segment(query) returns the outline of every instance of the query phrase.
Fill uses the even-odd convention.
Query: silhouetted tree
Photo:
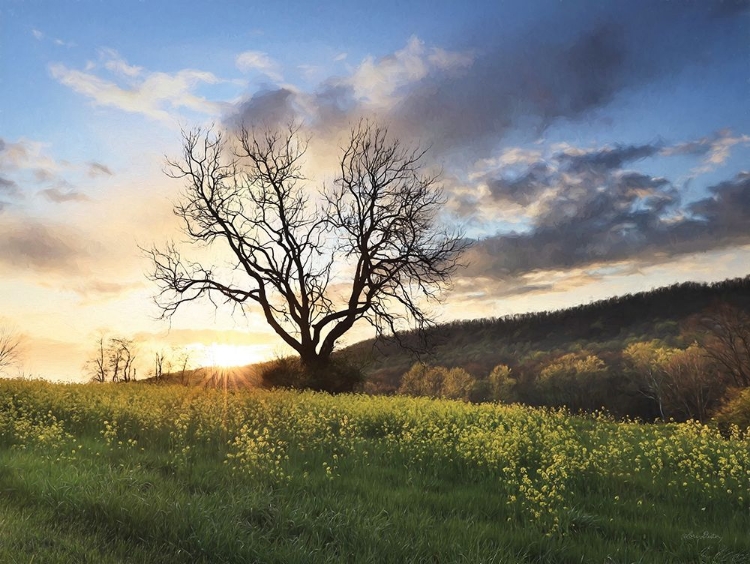
[[[107,338],[101,334],[96,341],[95,351],[90,359],[86,362],[85,367],[92,381],[102,383],[111,379],[112,382],[129,382],[136,379],[136,369],[135,365],[136,353],[136,346],[133,340],[120,337]]]
[[[223,133],[197,130],[183,134],[183,155],[179,161],[169,161],[169,176],[186,180],[184,196],[174,210],[191,240],[209,247],[221,245],[231,253],[233,265],[229,274],[183,258],[175,244],[148,251],[155,267],[151,277],[162,289],[156,300],[167,317],[179,307],[200,297],[217,298],[242,309],[257,303],[270,327],[296,352],[307,370],[324,374],[337,341],[360,320],[367,320],[379,334],[395,334],[405,321],[423,329],[431,323],[419,299],[436,299],[449,282],[465,244],[459,234],[440,230],[435,219],[445,200],[436,185],[436,177],[423,173],[423,151],[404,148],[399,142],[388,137],[386,129],[363,122],[352,130],[339,161],[339,172],[331,187],[322,189],[317,205],[304,185],[302,161],[307,146],[295,128],[259,133],[243,127],[230,146]],[[331,287],[333,265],[352,270],[345,288],[337,281],[335,293]],[[324,390],[328,387],[324,379],[315,379]]]
[[[18,361],[21,341],[16,331],[9,327],[3,326],[0,329],[0,372],[9,367]]]

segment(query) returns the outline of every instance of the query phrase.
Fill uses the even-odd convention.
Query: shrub
[[[715,417],[721,428],[725,430],[729,429],[733,425],[743,429],[750,429],[750,388],[746,388],[741,390],[736,391],[733,396],[718,412]]]
[[[354,391],[360,387],[364,379],[364,375],[360,367],[346,356],[336,356],[325,366],[313,369],[303,366],[299,358],[291,356],[280,358],[262,365],[259,371],[261,386],[267,388],[307,389],[337,393],[349,392]]]
[[[518,401],[517,386],[517,380],[511,376],[511,370],[507,365],[501,364],[496,366],[488,376],[488,380],[490,388],[490,395],[492,400],[506,403],[510,403]]]
[[[464,368],[454,368],[450,369],[440,366],[432,366],[418,362],[403,376],[401,385],[399,389],[399,393],[412,396],[422,396],[435,398],[458,399],[468,401],[474,387],[474,379]]]

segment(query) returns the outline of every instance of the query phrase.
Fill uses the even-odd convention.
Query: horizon
[[[203,304],[182,308],[169,322],[160,320],[151,299],[158,289],[145,278],[149,265],[137,248],[181,238],[171,208],[183,187],[163,174],[164,157],[180,153],[180,129],[212,124],[228,128],[241,122],[274,126],[297,119],[312,138],[306,165],[312,191],[331,179],[336,151],[349,127],[363,117],[375,117],[406,145],[427,147],[427,169],[442,171],[441,182],[448,200],[440,219],[474,241],[449,293],[434,311],[439,323],[563,309],[685,282],[714,283],[750,275],[750,115],[747,111],[750,6],[745,0],[687,3],[637,1],[605,5],[591,1],[481,2],[470,9],[451,1],[350,7],[337,1],[311,6],[299,1],[248,9],[240,2],[224,0],[204,14],[199,3],[148,2],[108,4],[87,0],[69,4],[10,2],[0,7],[1,49],[7,54],[2,69],[0,159],[0,324],[15,328],[26,344],[21,373],[57,380],[84,381],[83,366],[102,332],[139,341],[145,373],[155,351],[181,346],[218,365],[246,358],[258,363],[288,352],[255,308],[243,316]],[[370,337],[363,324],[346,335],[341,347]]]

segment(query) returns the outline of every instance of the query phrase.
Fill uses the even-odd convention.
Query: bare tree
[[[700,337],[705,353],[723,369],[731,378],[735,386],[740,387],[750,386],[750,316],[747,312],[728,304],[719,304],[699,319],[698,325],[704,332]]]
[[[110,339],[109,346],[109,363],[112,373],[112,382],[129,382],[135,379],[136,373],[136,369],[134,365],[136,354],[135,345],[132,339],[118,337]]]
[[[102,383],[106,382],[109,378],[109,366],[106,339],[102,334],[97,338],[95,352],[85,365],[85,369],[89,375],[92,381]]]
[[[171,360],[162,349],[154,352],[154,362],[153,377],[156,382],[161,381],[165,373],[169,373],[171,369]]]
[[[135,366],[136,352],[135,342],[131,339],[116,337],[107,339],[103,334],[97,338],[95,352],[85,365],[86,370],[93,381],[102,383],[111,379],[112,382],[128,382],[136,379],[136,370]]]
[[[0,327],[0,372],[16,363],[19,357],[21,340],[16,331],[8,327],[2,326],[4,327]]]
[[[181,161],[169,161],[169,175],[187,181],[182,201],[174,209],[191,241],[208,246],[222,245],[232,253],[232,272],[224,276],[218,269],[184,259],[175,244],[147,251],[154,263],[152,278],[161,288],[157,301],[165,316],[171,316],[181,305],[201,297],[216,298],[242,309],[255,302],[261,309],[268,325],[298,354],[305,368],[314,372],[327,367],[337,341],[360,320],[367,320],[381,334],[396,334],[405,321],[421,329],[432,323],[420,299],[435,300],[449,283],[465,244],[459,234],[438,229],[436,216],[445,201],[434,177],[423,172],[424,151],[408,149],[388,137],[386,129],[362,122],[352,130],[341,157],[338,175],[331,188],[323,189],[316,204],[303,182],[302,161],[307,146],[293,126],[283,132],[267,131],[259,133],[242,128],[230,148],[223,133],[197,130],[183,134],[183,153]],[[333,266],[347,266],[352,272],[343,290],[332,291]]]
[[[172,348],[175,370],[180,376],[180,382],[183,386],[188,384],[188,372],[191,365],[192,357],[192,353],[190,349],[186,348]]]

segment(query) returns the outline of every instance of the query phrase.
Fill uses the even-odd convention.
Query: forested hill
[[[616,297],[562,310],[523,314],[505,317],[451,322],[430,329],[426,335],[427,352],[418,358],[425,362],[450,367],[461,366],[477,377],[481,377],[499,363],[516,366],[542,356],[582,350],[606,354],[608,350],[621,349],[628,341],[658,339],[674,343],[685,339],[685,325],[689,319],[723,302],[750,311],[750,276],[711,284],[683,283],[639,293]],[[416,357],[393,342],[367,340],[353,345],[346,350],[358,356],[370,358],[367,371],[377,391],[389,391],[398,386],[398,379],[416,361]],[[408,344],[417,345],[416,333],[408,333],[402,339]]]

